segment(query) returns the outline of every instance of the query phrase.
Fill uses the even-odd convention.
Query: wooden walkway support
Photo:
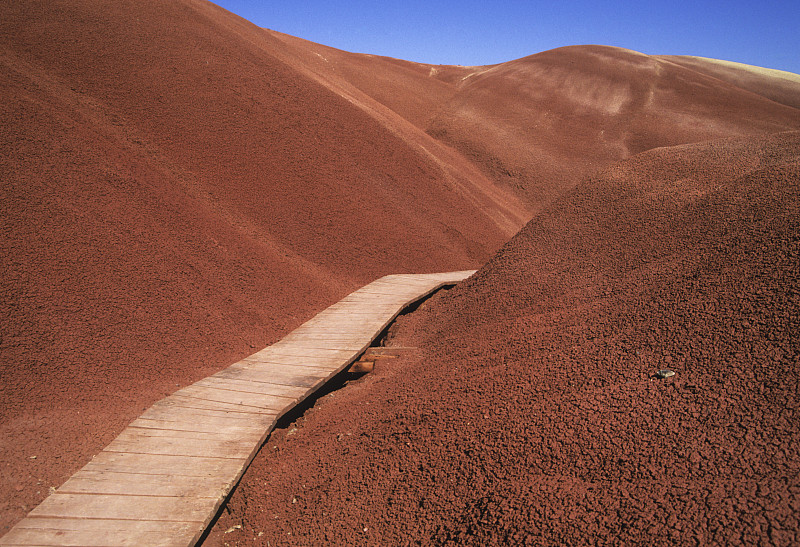
[[[215,374],[177,391],[149,408],[102,451],[0,539],[1,546],[190,546],[196,543],[281,416],[357,359],[405,307],[445,285],[453,285],[475,272],[469,271],[437,274],[403,274],[386,276],[361,288],[299,327],[279,342],[260,351]]]

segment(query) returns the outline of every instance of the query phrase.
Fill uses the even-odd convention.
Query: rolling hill
[[[797,542],[800,465],[798,419],[800,296],[800,132],[730,139],[647,151],[600,171],[536,216],[473,277],[399,320],[389,345],[406,348],[403,359],[380,362],[374,373],[326,398],[289,429],[275,433],[252,465],[206,544],[382,544],[535,545],[611,543],[632,544],[793,544]],[[656,371],[671,369],[676,375],[658,380]]]

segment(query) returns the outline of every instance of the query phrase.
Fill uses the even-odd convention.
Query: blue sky
[[[357,0],[341,2],[318,0],[215,0],[217,4],[261,26],[348,51],[390,56],[423,63],[475,65],[500,63],[557,47],[579,44],[599,44],[623,47],[649,54],[682,54],[718,58],[800,73],[800,0],[722,0],[671,1],[573,0],[525,1],[517,0],[405,1]]]

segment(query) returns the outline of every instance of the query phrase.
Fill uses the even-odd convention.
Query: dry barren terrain
[[[323,401],[290,430],[277,431],[236,492],[207,543],[464,543],[639,541],[796,543],[799,491],[797,450],[798,214],[800,85],[793,75],[699,58],[654,56],[604,46],[573,46],[487,67],[436,66],[344,52],[254,26],[206,1],[35,0],[0,4],[0,535],[18,521],[152,403],[272,342],[362,284],[388,273],[481,269],[473,278],[399,321],[391,343],[418,348]],[[678,374],[663,381],[650,376],[665,366]]]

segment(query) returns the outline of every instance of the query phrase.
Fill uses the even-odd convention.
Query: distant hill
[[[383,57],[349,53],[270,31],[272,35],[284,41],[298,59],[303,59],[315,73],[354,86],[457,151],[480,168],[482,172],[520,196],[533,212],[576,185],[584,176],[607,164],[653,148],[734,136],[761,135],[800,128],[800,75],[720,61],[670,56],[649,56],[625,49],[603,46],[569,46],[496,65],[479,67],[425,65]]]

